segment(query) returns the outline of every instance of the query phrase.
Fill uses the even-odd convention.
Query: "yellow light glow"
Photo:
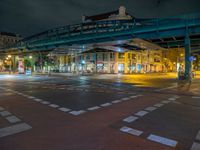
[[[8,54],[8,58],[11,58],[13,56],[9,55]]]

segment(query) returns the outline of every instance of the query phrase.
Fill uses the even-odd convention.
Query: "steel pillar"
[[[191,50],[190,44],[191,46],[190,41],[190,39],[188,29],[186,29],[186,34],[184,43],[185,53],[185,76],[189,76],[191,69],[190,52]]]

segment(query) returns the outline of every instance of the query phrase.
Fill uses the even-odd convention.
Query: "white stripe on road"
[[[70,111],[70,109],[62,107],[61,108],[57,108],[61,111],[66,112]]]
[[[128,97],[126,98],[122,98],[121,100],[125,101],[131,99]]]
[[[173,97],[177,99],[181,97],[177,95],[175,95],[175,96]]]
[[[161,101],[161,103],[166,104],[171,102],[168,100],[163,100],[165,101]]]
[[[121,128],[120,127],[120,131],[131,134],[131,135],[140,136],[143,132],[139,130],[130,128],[125,126]]]
[[[114,104],[119,103],[122,101],[120,100],[116,100],[111,102]]]
[[[200,97],[195,96],[191,97],[195,99],[200,99]]]
[[[99,106],[96,106],[89,108],[86,110],[93,111],[91,110],[96,110],[100,108]]]
[[[76,116],[82,114],[86,112],[85,110],[81,110],[77,111],[73,111],[69,112],[71,114]]]
[[[55,104],[50,104],[49,106],[53,108],[58,108],[59,106]]]
[[[103,103],[105,104],[101,104],[100,106],[105,107],[112,105],[111,103]]]
[[[51,103],[47,101],[41,101],[41,103],[47,105]]]
[[[25,131],[31,129],[32,127],[25,123],[20,123],[22,124],[18,124],[3,128],[0,129],[0,137],[3,137],[11,135]]]
[[[148,140],[156,142],[162,144],[172,147],[176,147],[176,146],[178,142],[174,140],[159,136],[152,134],[146,138],[148,139]]]
[[[150,112],[145,111],[141,110],[143,111],[140,111],[134,114],[137,116],[141,117],[149,113]]]
[[[200,150],[200,143],[198,143],[194,142],[190,150]]]
[[[172,98],[168,98],[168,100],[173,101],[177,100],[176,99],[175,97],[170,97]]]
[[[170,89],[176,88],[178,86],[170,86],[172,87],[168,87],[160,89],[154,90],[157,92],[165,90]]]
[[[11,113],[7,111],[2,111],[1,113],[0,111],[0,116],[5,117],[11,115]]]
[[[153,111],[157,109],[157,108],[152,106],[151,108],[151,106],[144,109],[147,111]]]
[[[130,96],[130,98],[137,98],[139,96],[135,95],[134,96]]]
[[[134,116],[130,116],[122,120],[125,122],[131,123],[132,122],[138,119],[139,118]]]
[[[15,116],[10,116],[5,118],[11,123],[16,123],[22,121],[20,119]]]
[[[163,104],[159,103],[154,105],[156,107],[161,107],[165,105]]]
[[[33,100],[37,102],[41,102],[43,100],[36,98],[34,99]]]
[[[28,96],[29,99],[34,99],[36,97],[31,96]]]

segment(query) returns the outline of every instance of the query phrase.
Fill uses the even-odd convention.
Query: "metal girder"
[[[200,14],[195,14],[197,15],[192,15],[184,16],[177,18],[176,17],[172,18],[153,19],[133,20],[125,20],[103,21],[80,24],[71,25],[59,28],[49,30],[35,35],[25,39],[17,45],[16,44],[16,48],[41,49],[41,47],[48,49],[54,47],[64,46],[74,44],[86,44],[112,41],[112,39],[121,40],[128,39],[132,39],[133,37],[140,38],[148,40],[155,39],[161,39],[169,37],[175,37],[185,36],[185,31],[186,25],[188,28],[188,34],[191,35],[196,34],[200,34]]]

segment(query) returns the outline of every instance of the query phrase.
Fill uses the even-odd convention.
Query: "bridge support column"
[[[187,77],[190,73],[191,69],[190,54],[191,49],[190,44],[190,39],[188,29],[186,31],[185,42],[184,40],[185,44],[184,42],[185,54],[185,76]]]

